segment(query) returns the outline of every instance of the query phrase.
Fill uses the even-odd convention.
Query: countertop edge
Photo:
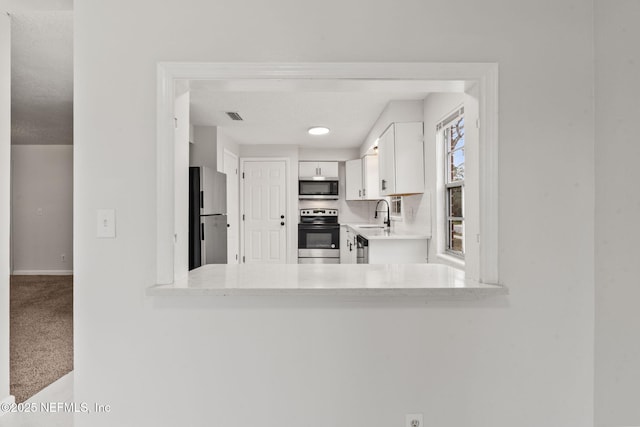
[[[155,285],[145,289],[145,295],[155,297],[188,296],[213,296],[217,297],[248,296],[256,297],[269,296],[334,296],[357,297],[425,297],[436,300],[472,300],[491,297],[508,295],[509,291],[506,286],[498,285],[480,285],[476,287],[452,288],[314,288],[299,288],[295,289],[283,288],[244,288],[240,289],[224,288],[193,288],[177,287],[173,285]]]

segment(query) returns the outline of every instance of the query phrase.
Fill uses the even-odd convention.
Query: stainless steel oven
[[[301,264],[318,263],[327,264],[329,263],[336,264],[340,262],[340,226],[338,223],[338,211],[334,209],[302,209],[300,212],[300,222],[298,226],[298,262]]]
[[[339,196],[339,180],[299,180],[299,199],[330,200],[337,200]]]

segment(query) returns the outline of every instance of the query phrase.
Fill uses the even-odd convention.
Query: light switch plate
[[[115,209],[101,209],[97,211],[97,238],[116,238],[115,217]]]

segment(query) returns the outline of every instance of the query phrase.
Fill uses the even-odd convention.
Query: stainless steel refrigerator
[[[189,212],[189,269],[191,270],[206,264],[227,264],[227,226],[226,191],[226,175],[206,167],[190,167]]]

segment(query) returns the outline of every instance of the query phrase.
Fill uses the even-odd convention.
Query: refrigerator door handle
[[[201,240],[204,241],[205,239],[204,226],[205,225],[201,223],[200,232],[201,230],[200,236],[201,234]]]
[[[200,191],[200,208],[203,209],[204,209],[204,191]]]

